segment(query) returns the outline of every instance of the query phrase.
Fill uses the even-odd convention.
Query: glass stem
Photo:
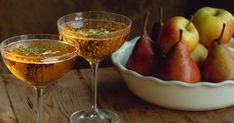
[[[90,62],[91,69],[92,73],[92,99],[93,97],[92,104],[92,109],[95,111],[97,111],[97,81],[98,71],[97,73],[99,62],[95,63]]]
[[[42,100],[42,99],[44,92],[44,90],[46,89],[42,88],[37,87],[36,89],[37,99],[37,120],[36,118],[37,122],[35,123],[43,123],[43,117],[41,116],[43,116],[41,112],[42,106],[42,102],[41,104]]]

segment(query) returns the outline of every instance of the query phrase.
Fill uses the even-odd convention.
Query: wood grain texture
[[[90,92],[82,83],[78,75],[77,71],[71,71],[62,78],[58,80],[56,85],[49,87],[45,93],[43,99],[43,107],[42,111],[45,123],[68,123],[68,117],[74,112],[79,109],[86,108],[90,107]],[[35,90],[29,85],[20,81],[12,75],[6,75],[2,74],[1,76],[4,80],[6,84],[5,85],[7,92],[9,96],[9,100],[1,98],[0,102],[1,101],[10,101],[12,105],[13,111],[9,110],[10,114],[14,112],[19,123],[35,123],[36,113],[36,97]],[[2,116],[7,115],[5,111]],[[3,123],[8,123],[7,121]]]
[[[234,106],[214,111],[195,112],[181,111],[171,110],[153,105],[146,102],[133,95],[127,88],[116,69],[114,68],[106,68],[99,70],[98,102],[101,108],[113,110],[119,114],[123,123],[230,123],[234,122]],[[85,79],[88,84],[90,84],[89,74],[87,74],[90,70],[81,70],[81,76]]]
[[[171,110],[147,103],[134,95],[128,90],[116,68],[100,68],[99,71],[98,96],[98,104],[100,108],[111,110],[119,114],[122,123],[234,123],[234,106],[214,111],[192,112]],[[58,80],[56,84],[48,88],[44,96],[43,107],[44,123],[69,123],[68,118],[74,112],[91,106],[91,94],[90,71],[89,69],[82,69],[80,70],[73,70],[68,73],[62,78]],[[17,79],[12,74],[0,74],[0,123],[34,123],[36,114],[35,110],[36,102],[35,93],[33,88]]]
[[[0,123],[15,123],[16,121],[16,119],[13,107],[12,108],[12,104],[9,99],[9,95],[7,93],[5,86],[5,80],[2,79],[4,78],[0,78]]]
[[[17,122],[22,122],[29,123],[33,122],[35,118],[34,115],[36,112],[34,108],[30,106],[29,107],[29,102],[31,102],[34,98],[34,91],[29,85],[25,84],[19,80],[14,77],[14,76],[10,74],[5,75],[3,73],[0,77],[4,79],[5,87],[14,112],[17,119]],[[31,105],[35,105],[37,104],[33,104]]]
[[[45,119],[46,123],[68,123],[68,119],[71,114],[76,111],[84,108],[88,108],[91,104],[90,105],[91,99],[90,92],[87,88],[81,81],[83,81],[79,76],[77,72],[78,71],[71,71],[61,79],[59,80],[58,80],[57,84],[49,88],[48,89],[47,93],[45,94],[44,103],[44,109]],[[51,112],[53,112],[52,116]]]

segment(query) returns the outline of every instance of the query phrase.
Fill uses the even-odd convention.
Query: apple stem
[[[182,39],[183,33],[183,30],[181,28],[179,31],[179,43]]]
[[[186,24],[186,28],[189,26],[193,18],[193,15],[192,15],[187,25]]]
[[[142,29],[142,34],[147,34],[147,26],[148,18],[150,13],[147,9],[145,15],[144,19],[144,23]]]
[[[218,39],[220,41],[223,36],[223,35],[226,25],[224,22],[223,25],[221,33]],[[218,43],[220,43],[219,41]]]
[[[163,8],[162,7],[158,8],[161,10],[159,10],[160,14],[159,12],[160,16],[160,18],[159,16],[160,20],[160,25],[162,28],[163,24]]]

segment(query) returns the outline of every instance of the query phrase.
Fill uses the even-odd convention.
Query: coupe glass
[[[57,79],[61,78],[64,74],[70,70],[75,62],[77,54],[78,48],[66,42],[60,40],[60,38],[58,35],[44,34],[30,34],[28,35],[23,35],[17,36],[4,40],[1,44],[1,54],[4,62],[8,68],[12,73],[14,75],[21,80],[28,83],[34,87],[36,91],[37,95],[37,123],[44,123],[41,112],[41,99],[43,95],[45,88],[54,83]]]
[[[110,55],[115,51],[121,47],[121,46],[128,37],[132,23],[130,19],[127,17],[119,14],[107,12],[99,11],[89,11],[85,12],[81,12],[69,14],[62,17],[57,21],[58,29],[61,36],[66,41],[72,43],[77,42],[76,45],[78,48],[78,55],[82,57],[88,61],[91,67],[92,73],[92,96],[93,100],[91,109],[81,110],[76,112],[71,115],[70,120],[71,123],[115,123],[120,121],[118,116],[116,113],[106,110],[102,110],[97,107],[97,71],[100,60],[101,61],[106,57]]]

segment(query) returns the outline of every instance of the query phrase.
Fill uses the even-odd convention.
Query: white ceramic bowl
[[[135,37],[131,42],[125,42],[119,50],[112,54],[112,60],[119,70],[122,76],[125,81],[127,86],[132,93],[144,100],[153,104],[172,109],[180,110],[195,111],[200,111],[213,110],[222,108],[230,106],[234,104],[234,81],[229,80],[218,83],[201,82],[193,84],[179,81],[165,81],[154,77],[148,76],[143,76],[131,70],[128,70],[125,66],[129,56],[131,53],[134,46],[136,42],[139,37]],[[234,43],[234,40],[232,40],[232,47]]]

